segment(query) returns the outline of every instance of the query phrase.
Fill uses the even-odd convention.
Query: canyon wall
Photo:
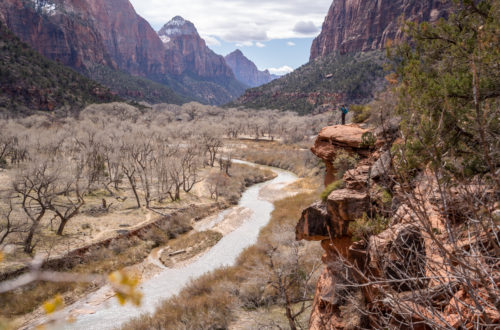
[[[402,23],[407,20],[419,22],[426,21],[433,21],[446,16],[449,5],[440,0],[424,0],[418,1],[410,0],[334,0],[323,24],[321,33],[313,42],[311,49],[310,60],[337,52],[342,54],[383,49],[388,40],[397,40],[402,38]]]

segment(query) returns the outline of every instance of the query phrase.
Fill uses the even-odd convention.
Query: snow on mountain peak
[[[186,20],[180,16],[175,16],[174,18],[164,25],[158,33],[161,36],[171,37],[175,36],[186,35],[199,35],[193,23]]]

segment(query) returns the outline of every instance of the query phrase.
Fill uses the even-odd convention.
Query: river
[[[166,267],[158,274],[142,283],[140,289],[144,295],[141,306],[137,307],[129,305],[121,306],[114,297],[103,302],[98,297],[103,295],[105,290],[110,290],[105,287],[90,295],[85,299],[72,305],[64,310],[68,314],[78,310],[92,310],[91,314],[78,315],[73,323],[56,326],[52,326],[51,329],[79,329],[92,330],[113,329],[118,327],[132,318],[136,317],[143,313],[152,313],[162,301],[178,293],[191,280],[220,267],[233,265],[238,257],[244,249],[256,243],[259,232],[269,221],[274,207],[269,192],[274,190],[277,194],[287,185],[298,179],[293,173],[274,168],[268,167],[278,175],[272,180],[252,186],[245,191],[237,207],[249,209],[247,219],[236,229],[222,238],[216,245],[194,262],[182,268],[171,269]],[[223,220],[227,210],[222,212],[210,224],[208,229]],[[252,165],[253,164],[239,161],[238,162]]]

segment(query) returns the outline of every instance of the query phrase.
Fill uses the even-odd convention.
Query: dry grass
[[[44,302],[58,294],[63,294],[71,292],[71,295],[65,295],[65,303],[71,303],[76,298],[98,287],[86,284],[70,283],[54,283],[42,282],[33,284],[11,292],[0,294],[0,316],[10,318],[28,313],[34,310]],[[138,240],[132,240],[128,243],[118,243],[108,249],[96,249],[87,256],[88,262],[77,266],[70,270],[76,273],[86,273],[107,274],[114,270],[119,269],[136,264],[146,258],[152,248],[152,244],[136,239]]]
[[[223,198],[233,205],[237,204],[246,188],[252,185],[270,180],[276,177],[276,175],[273,171],[249,165],[233,163],[230,169],[228,180],[221,194]]]
[[[269,142],[243,141],[244,147],[235,150],[235,157],[259,164],[271,166],[291,171],[301,177],[314,177],[320,174],[321,165],[315,157],[308,148],[304,148],[294,145],[289,145],[278,142]]]

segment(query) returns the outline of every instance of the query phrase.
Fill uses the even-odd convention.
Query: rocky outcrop
[[[400,120],[396,118],[377,129],[371,130],[355,125],[325,127],[319,134],[312,151],[325,162],[327,172],[325,184],[329,184],[337,174],[331,164],[340,150],[358,155],[358,165],[343,175],[343,186],[331,192],[324,201],[315,203],[304,210],[296,228],[297,240],[320,241],[324,252],[322,259],[324,269],[318,281],[309,325],[309,329],[359,329],[385,328],[396,329],[472,328],[479,323],[495,327],[500,323],[499,306],[493,307],[499,282],[500,267],[498,263],[498,226],[490,224],[488,228],[472,232],[459,223],[466,223],[464,214],[471,211],[467,197],[476,198],[481,195],[483,205],[487,205],[493,217],[499,205],[496,201],[494,192],[475,182],[466,184],[460,193],[455,187],[444,194],[430,170],[423,171],[413,182],[398,185],[391,152],[394,143],[399,143],[397,126]],[[380,194],[386,188],[393,194],[383,203],[385,208],[380,207]],[[370,147],[365,147],[366,137],[371,133],[374,138]],[[482,311],[472,307],[474,304],[481,305]],[[459,236],[449,239],[448,232]],[[496,264],[488,263],[491,258]],[[476,274],[483,274],[481,280]],[[440,199],[446,198],[446,204]]]
[[[355,124],[351,124],[349,125],[338,125],[326,127],[322,129],[317,138],[314,145],[311,150],[316,156],[323,160],[326,168],[325,181],[325,186],[326,186],[336,180],[336,173],[332,164],[339,150],[345,150],[359,155],[364,158],[365,158],[371,154],[369,146],[363,146],[363,135],[370,132],[370,131]]]
[[[439,0],[424,0],[420,1],[406,0],[376,0],[371,1],[353,0],[334,0],[324,21],[321,34],[313,41],[310,58],[312,60],[329,54],[338,52],[342,54],[356,52],[363,52],[373,50],[383,49],[389,40],[397,40],[403,38],[402,27],[402,19],[416,22],[429,21],[434,21],[447,15],[449,4]]]
[[[271,74],[268,70],[262,71],[258,70],[257,66],[251,61],[239,50],[235,50],[235,51],[227,55],[225,58],[227,64],[233,71],[237,79],[241,82],[248,86],[253,87],[257,87],[268,83],[279,77]]]

